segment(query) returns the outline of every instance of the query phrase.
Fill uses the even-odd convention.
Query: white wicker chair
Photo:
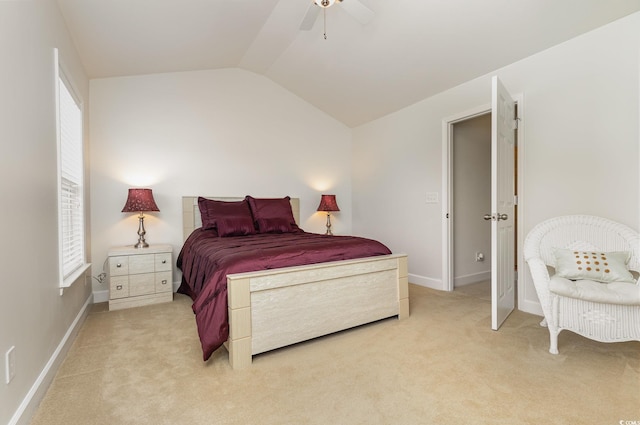
[[[524,256],[530,270],[545,318],[540,325],[548,327],[550,338],[550,353],[558,354],[558,334],[566,329],[588,338],[602,342],[640,341],[640,286],[638,282],[621,284],[594,283],[590,281],[579,281],[575,283],[577,290],[570,294],[561,295],[550,290],[550,283],[554,278],[556,260],[554,252],[556,248],[583,251],[611,252],[616,251],[630,251],[631,255],[627,266],[637,280],[640,267],[640,240],[638,232],[622,224],[599,217],[583,215],[554,217],[537,225],[527,235],[524,245]],[[592,300],[594,292],[613,300],[605,302]],[[580,287],[581,282],[589,285],[588,290],[582,291]]]

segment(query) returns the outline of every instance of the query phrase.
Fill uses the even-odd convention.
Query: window
[[[85,261],[84,196],[83,176],[84,172],[83,130],[82,107],[67,79],[57,63],[56,67],[57,75],[57,105],[58,173],[59,222],[60,268],[61,287],[69,287],[89,266]]]

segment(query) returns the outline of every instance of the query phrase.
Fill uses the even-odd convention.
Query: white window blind
[[[58,76],[58,104],[59,176],[60,180],[59,187],[60,250],[61,271],[63,283],[68,280],[81,269],[85,267],[84,208],[83,191],[83,147],[82,110],[64,79]],[[63,286],[69,286],[70,282]]]

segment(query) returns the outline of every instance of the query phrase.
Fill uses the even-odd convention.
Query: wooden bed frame
[[[393,254],[388,255],[253,272],[227,275],[229,320],[229,337],[225,346],[229,352],[229,360],[233,369],[245,368],[251,365],[253,355],[393,316],[403,319],[409,316],[408,281],[408,264],[406,254]],[[184,239],[201,224],[196,196],[185,196],[183,200],[183,223]],[[295,220],[299,224],[299,199],[293,198],[291,202]],[[210,197],[205,198],[227,201],[236,201],[244,198]]]

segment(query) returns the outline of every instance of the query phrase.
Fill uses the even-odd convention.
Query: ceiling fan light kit
[[[363,25],[368,24],[373,18],[374,12],[358,0],[350,0],[346,1],[342,0],[311,0],[311,5],[301,24],[300,29],[305,30],[311,30],[316,19],[318,13],[322,8],[324,25],[324,37],[326,40],[326,10],[333,5],[337,3],[341,4],[345,11],[348,13]]]
[[[314,0],[315,3],[319,6],[323,8],[327,8],[334,4],[336,0]]]

